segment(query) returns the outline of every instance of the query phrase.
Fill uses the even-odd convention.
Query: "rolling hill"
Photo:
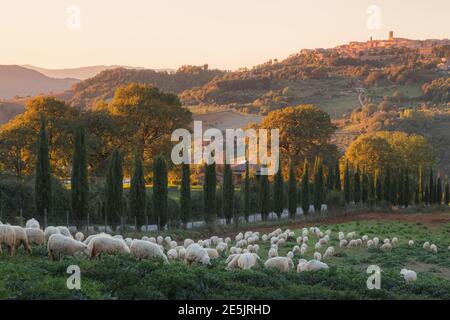
[[[29,69],[16,65],[0,65],[0,99],[11,99],[18,96],[22,97],[31,96],[42,94],[59,93],[69,89],[75,84],[80,80],[70,78],[60,79],[56,79],[48,77],[34,70]]]

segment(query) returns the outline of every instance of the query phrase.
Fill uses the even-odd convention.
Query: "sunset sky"
[[[212,0],[57,0],[16,0],[12,1],[0,0],[0,64],[31,64],[42,67],[55,68],[118,64],[154,68],[177,68],[183,64],[208,64],[212,67],[231,69],[258,64],[273,58],[281,59],[304,48],[329,47],[355,40],[363,41],[372,36],[376,39],[386,38],[389,30],[394,30],[396,36],[416,39],[433,38],[450,38],[450,0],[374,0],[370,1],[364,0]],[[69,5],[78,5],[81,10],[81,29],[69,30],[66,24],[69,15],[65,12]],[[366,23],[369,16],[366,11],[370,5],[378,5],[381,10],[381,28],[377,30],[369,29]]]

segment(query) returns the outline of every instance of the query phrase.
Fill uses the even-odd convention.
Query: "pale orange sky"
[[[329,47],[355,40],[362,41],[372,36],[376,39],[386,38],[389,30],[394,30],[396,36],[418,39],[431,38],[450,38],[450,0],[313,0],[159,0],[38,0],[0,0],[0,64],[31,64],[43,67],[54,68],[117,64],[153,68],[176,68],[184,64],[208,64],[212,67],[231,69],[258,64],[273,58],[282,59],[304,48]],[[66,8],[73,3],[81,8],[81,30],[69,30],[66,26],[67,15]],[[375,4],[381,8],[381,27],[378,31],[369,29],[366,24],[368,18],[367,7]]]

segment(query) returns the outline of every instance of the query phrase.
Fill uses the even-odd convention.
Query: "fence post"
[[[89,223],[90,213],[88,210],[87,215],[87,227],[86,234],[88,234],[89,230]]]
[[[146,230],[148,233],[149,224],[148,215],[146,215]]]
[[[106,232],[107,228],[106,230],[107,226],[107,216],[105,212],[105,223],[104,228],[105,226],[105,231],[104,231],[106,234],[107,230]]]
[[[44,212],[44,226],[46,229],[47,225],[47,210],[45,207]]]
[[[138,217],[134,216],[134,222],[135,228],[135,232],[138,232],[137,223],[137,218]]]
[[[69,212],[67,209],[66,214],[66,225],[68,229],[69,227]]]
[[[22,210],[22,206],[19,211],[20,213],[20,223],[19,221],[21,228],[23,225],[23,221]]]

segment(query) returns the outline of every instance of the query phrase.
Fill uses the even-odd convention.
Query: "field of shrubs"
[[[97,260],[84,257],[65,257],[59,261],[48,261],[46,247],[33,247],[32,255],[26,255],[21,248],[15,257],[10,257],[4,252],[0,257],[0,299],[450,299],[450,224],[430,225],[419,222],[400,222],[355,221],[336,225],[315,225],[322,230],[330,229],[332,233],[328,245],[336,248],[335,255],[325,261],[330,267],[326,270],[297,273],[295,269],[284,274],[272,269],[264,268],[263,262],[267,260],[270,242],[260,242],[261,264],[250,270],[226,270],[226,253],[218,259],[212,260],[209,267],[198,264],[188,266],[178,259],[167,264],[156,260],[137,261],[129,255],[103,256]],[[368,236],[382,239],[397,237],[399,242],[394,245],[391,251],[383,252],[377,248],[368,248],[364,245],[354,248],[340,248],[337,236],[340,231],[345,233],[355,231],[357,237]],[[366,281],[370,275],[366,271],[369,264],[381,267],[381,290],[367,290]],[[67,268],[71,265],[79,265],[81,272],[81,290],[69,290],[66,285],[68,275]],[[406,283],[400,271],[403,267],[417,272],[417,282]],[[287,241],[278,251],[279,256],[284,256],[297,244],[295,238]],[[437,253],[433,253],[421,247],[426,240],[438,247]],[[314,248],[305,254],[305,260],[313,259]],[[296,267],[300,257],[297,253],[293,260]],[[303,229],[290,229],[300,236]],[[316,241],[314,236],[310,236],[312,245]],[[414,239],[414,247],[407,243]]]

